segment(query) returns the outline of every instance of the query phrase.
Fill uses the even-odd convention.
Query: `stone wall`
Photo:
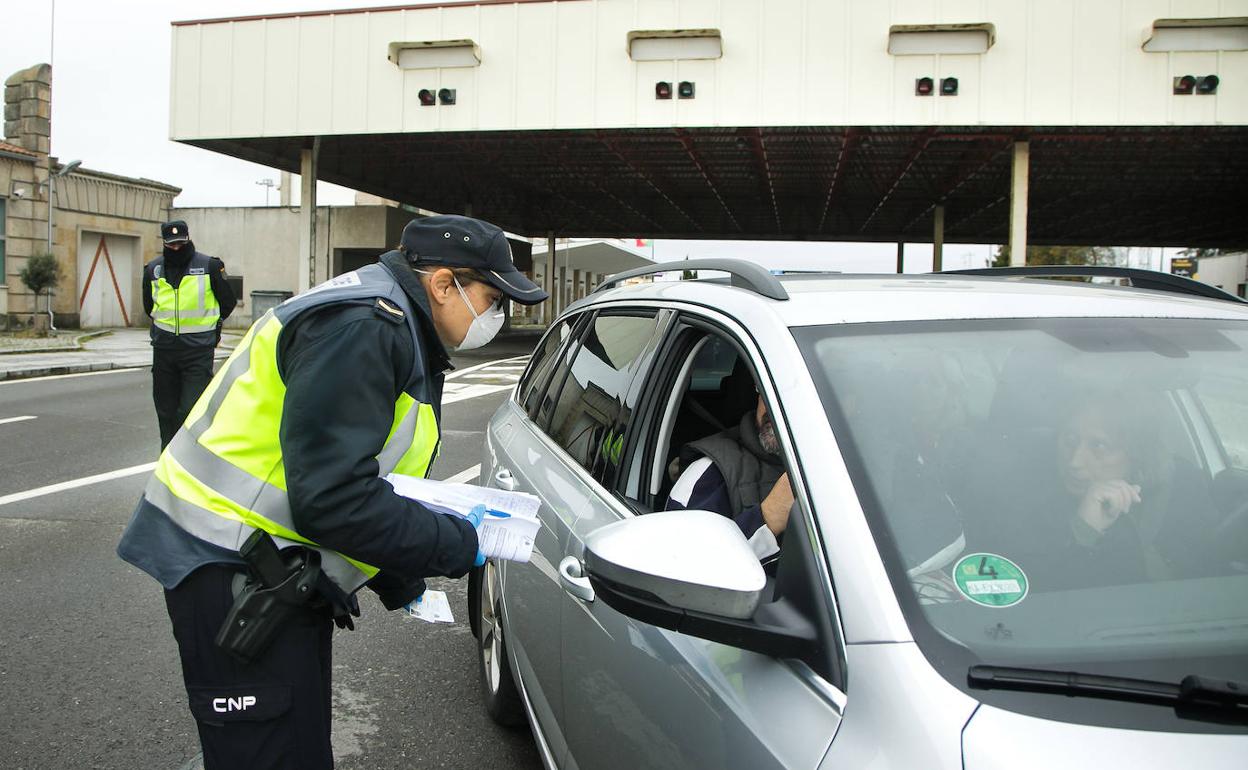
[[[50,152],[50,130],[52,69],[49,64],[38,64],[14,74],[5,81],[5,99],[4,122],[6,141],[46,157]]]
[[[5,253],[3,269],[0,279],[0,329],[29,319],[29,313],[33,310],[34,298],[21,282],[20,274],[30,256],[46,251],[48,205],[41,184],[47,180],[45,160],[14,152],[0,151],[0,195],[5,201],[5,221],[1,224],[5,229]]]
[[[4,268],[0,280],[0,327],[29,321],[35,309],[34,297],[22,284],[19,276],[30,256],[47,252],[48,194],[47,182],[49,170],[51,92],[51,66],[39,64],[13,74],[4,83],[4,140],[11,148],[0,153],[0,195],[6,199],[6,236]]]

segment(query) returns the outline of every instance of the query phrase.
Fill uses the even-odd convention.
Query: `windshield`
[[[1016,321],[964,321],[809,327],[795,330],[915,637],[947,679],[965,689],[967,666],[979,662],[1177,681],[1187,674],[1244,679],[1248,664],[1248,322],[1161,319],[1044,319]]]

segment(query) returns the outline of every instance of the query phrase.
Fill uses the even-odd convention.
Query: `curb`
[[[6,371],[0,370],[0,382],[34,378],[38,377],[85,373],[118,369],[140,368],[143,364],[119,364],[111,362],[102,363],[63,365],[25,369],[14,371]]]
[[[31,354],[76,352],[82,350],[82,343],[95,338],[112,334],[112,330],[101,330],[82,334],[75,337],[72,344],[52,347],[46,347],[26,349],[0,350],[0,355],[12,355]]]
[[[137,369],[150,368],[150,361],[138,361],[125,363],[111,362],[101,362],[82,364],[71,364],[15,370],[7,370],[0,369],[0,382],[23,380],[41,377],[88,373],[124,369]],[[218,353],[214,355],[214,362],[225,360],[232,351],[232,347],[228,349],[222,347],[218,349]]]

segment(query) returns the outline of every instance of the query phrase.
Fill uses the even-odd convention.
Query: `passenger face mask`
[[[501,299],[493,304],[482,314],[478,314],[464,289],[456,277],[455,284],[463,300],[473,316],[473,320],[462,342],[456,347],[457,351],[469,350],[481,347],[493,339],[504,323],[504,315]]]

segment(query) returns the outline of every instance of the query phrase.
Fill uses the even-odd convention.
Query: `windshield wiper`
[[[1248,683],[1209,678],[1196,675],[1185,676],[1178,684],[1137,678],[1098,675],[1075,672],[987,665],[973,665],[968,672],[968,685],[976,689],[996,689],[1051,693],[1072,696],[1092,697],[1172,706],[1184,716],[1199,718],[1215,713],[1220,717],[1229,717],[1235,722],[1248,722]]]

